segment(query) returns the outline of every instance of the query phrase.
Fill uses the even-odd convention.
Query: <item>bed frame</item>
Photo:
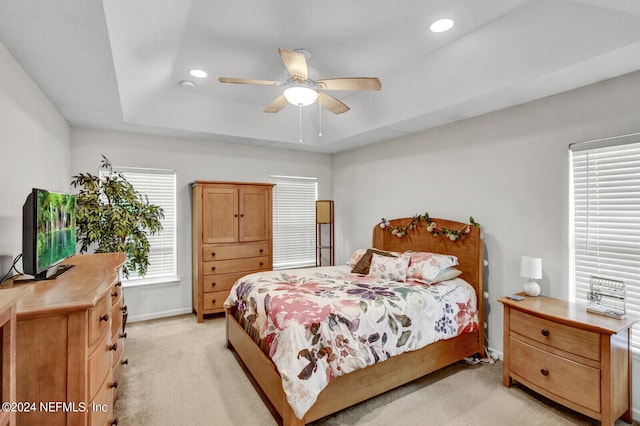
[[[445,236],[432,236],[422,224],[402,238],[398,238],[376,225],[373,230],[372,247],[392,251],[424,251],[456,255],[459,260],[458,268],[463,272],[461,276],[475,288],[477,299],[479,326],[477,331],[434,343],[418,350],[407,352],[384,361],[336,378],[320,393],[316,402],[301,420],[296,417],[285,396],[280,376],[274,364],[260,349],[234,317],[230,309],[226,310],[227,347],[234,350],[281,418],[284,426],[297,426],[306,424],[378,395],[478,353],[484,356],[484,336],[483,243],[479,227],[471,226],[470,233],[453,242]],[[432,218],[441,228],[460,229],[467,224],[441,219]],[[390,226],[401,226],[409,223],[411,218],[390,220]]]

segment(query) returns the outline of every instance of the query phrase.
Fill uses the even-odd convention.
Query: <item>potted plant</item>
[[[163,229],[160,220],[165,217],[162,208],[150,203],[147,196],[139,193],[121,172],[114,171],[110,161],[103,154],[100,168],[108,172],[101,177],[86,173],[80,173],[72,177],[71,185],[79,190],[77,197],[76,232],[81,254],[87,252],[91,247],[96,253],[117,252],[125,252],[127,260],[123,268],[124,275],[128,278],[130,271],[134,271],[143,277],[148,269],[148,254],[150,248],[147,235],[153,235]]]

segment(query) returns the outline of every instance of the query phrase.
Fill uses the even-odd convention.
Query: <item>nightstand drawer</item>
[[[595,412],[600,412],[600,370],[586,366],[546,352],[511,337],[510,342],[510,369],[512,373],[531,383],[556,395]]]
[[[512,331],[536,341],[573,354],[599,361],[601,356],[600,353],[600,334],[572,327],[562,324],[550,321],[512,309],[510,319],[510,327]]]

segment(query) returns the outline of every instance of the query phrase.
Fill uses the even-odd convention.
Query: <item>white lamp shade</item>
[[[521,264],[520,273],[521,277],[533,279],[541,279],[542,275],[541,258],[536,258],[528,256],[521,256]]]
[[[308,87],[300,86],[293,86],[285,89],[283,93],[288,102],[294,105],[299,106],[306,106],[311,104],[315,102],[318,96],[318,92]]]

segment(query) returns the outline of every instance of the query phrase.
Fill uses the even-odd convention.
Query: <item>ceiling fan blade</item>
[[[362,77],[358,77],[354,78],[337,78],[318,80],[317,82],[324,90],[380,90],[381,86],[381,82],[378,78]]]
[[[275,81],[259,80],[239,78],[219,77],[218,80],[222,83],[246,84],[262,85],[275,86],[282,83]]]
[[[337,99],[333,97],[322,92],[318,91],[319,96],[317,102],[319,102],[321,106],[325,108],[331,112],[335,114],[341,114],[346,112],[351,109],[343,103]]]
[[[280,111],[288,102],[284,95],[280,95],[265,108],[264,112],[271,113],[276,113]]]
[[[281,49],[277,49],[282,59],[287,70],[292,77],[297,80],[308,80],[308,68],[305,56],[301,53],[293,50]]]

